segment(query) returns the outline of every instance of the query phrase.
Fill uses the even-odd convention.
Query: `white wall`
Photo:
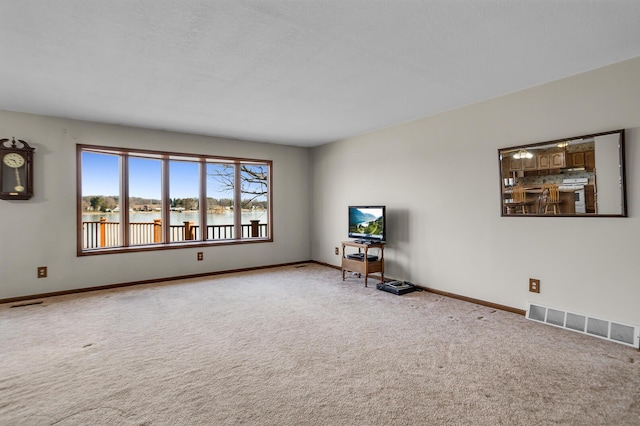
[[[640,57],[573,77],[358,137],[314,148],[311,155],[314,216],[312,259],[339,266],[340,258],[334,254],[334,247],[347,238],[347,205],[352,204],[386,204],[388,217],[388,244],[385,253],[387,275],[436,289],[521,309],[530,301],[627,323],[640,324],[640,263],[637,259],[637,246],[640,239],[640,182],[637,170],[640,163]],[[613,130],[625,128],[627,145],[628,218],[529,218],[500,216],[498,148]],[[528,293],[529,277],[541,279],[541,294]]]
[[[0,201],[0,299],[134,281],[301,261],[310,260],[310,201],[309,150],[302,148],[99,124],[19,113],[0,111],[0,138],[13,136],[26,141],[35,149],[34,197],[28,201]],[[273,161],[273,177],[274,242],[107,255],[76,257],[76,143],[261,159]],[[36,279],[36,267],[48,265],[48,278]],[[196,251],[204,251],[204,262],[196,261]]]

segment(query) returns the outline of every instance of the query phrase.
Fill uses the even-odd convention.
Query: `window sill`
[[[235,239],[211,241],[198,241],[178,242],[167,244],[141,245],[126,247],[109,247],[94,249],[80,249],[77,254],[77,257],[136,252],[152,251],[171,250],[190,248],[222,246],[244,244],[267,243],[273,242],[273,238],[247,238],[245,239],[235,240]]]

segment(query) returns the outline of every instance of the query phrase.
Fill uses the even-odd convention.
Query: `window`
[[[162,220],[162,169],[162,160],[155,158],[146,158],[129,156],[129,177],[128,182],[129,206],[128,210],[129,220],[129,242],[131,246],[163,243]]]
[[[207,186],[207,199],[208,211],[211,213],[205,238],[208,240],[232,239],[235,233],[235,218],[234,209],[235,203],[234,199],[235,189],[235,164],[209,162],[206,164]]]
[[[120,233],[120,224],[119,193],[120,157],[112,154],[88,152],[82,152],[82,195],[82,209],[83,247],[116,247],[122,245],[122,239]]]
[[[245,164],[240,164],[240,175],[241,193],[243,197],[241,202],[243,237],[249,237],[257,232],[257,237],[262,233],[263,228],[259,226],[260,222],[265,222],[268,215],[267,181],[268,171],[266,165],[262,164]]]
[[[270,193],[271,161],[238,159],[212,156],[134,150],[83,145],[78,145],[78,254],[82,255],[238,243],[272,241]]]
[[[200,191],[200,163],[186,160],[169,160],[169,195],[170,215],[170,225],[169,241],[173,242],[193,240],[198,240],[198,233],[200,221],[199,195]]]

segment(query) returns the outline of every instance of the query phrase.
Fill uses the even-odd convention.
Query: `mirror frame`
[[[500,205],[501,217],[627,217],[627,197],[626,184],[625,161],[625,129],[616,130],[584,135],[574,136],[553,140],[503,148],[498,148],[498,161],[500,181]],[[525,214],[508,214],[507,210],[508,208],[505,202],[505,195],[509,194],[509,190],[510,186],[505,186],[505,178],[511,177],[502,175],[506,167],[502,165],[507,152],[512,153],[515,151],[523,149],[534,149],[541,146],[558,144],[579,139],[588,139],[613,134],[619,134],[618,162],[620,175],[621,207],[621,212],[617,214],[582,213],[552,214],[529,213]],[[594,167],[594,173],[597,173],[597,167]],[[564,168],[558,168],[559,171]]]

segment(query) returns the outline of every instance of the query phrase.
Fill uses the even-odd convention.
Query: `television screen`
[[[349,206],[348,211],[349,226],[348,233],[348,237],[363,240],[385,241],[385,206]]]

